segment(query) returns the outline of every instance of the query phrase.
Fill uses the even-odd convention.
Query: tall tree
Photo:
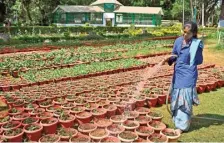
[[[221,0],[221,7],[220,20],[224,20],[224,0]]]

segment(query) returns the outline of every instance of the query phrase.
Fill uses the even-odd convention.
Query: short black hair
[[[195,22],[189,21],[190,22],[186,22],[184,25],[184,30],[185,28],[185,27],[189,27],[190,25],[190,30],[193,34],[193,38],[197,38],[198,30],[198,26]]]

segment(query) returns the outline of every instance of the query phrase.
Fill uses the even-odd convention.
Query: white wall
[[[66,27],[75,26],[84,26],[86,24],[55,24],[58,26],[68,26]],[[104,26],[104,24],[90,24],[90,25],[95,27],[100,26]]]
[[[133,25],[136,27],[155,27],[155,25]],[[130,27],[132,25],[126,24],[117,24],[117,27]]]

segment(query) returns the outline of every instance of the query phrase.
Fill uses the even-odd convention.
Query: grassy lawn
[[[224,121],[218,121],[202,119],[193,118],[190,130],[186,133],[183,133],[179,141],[184,142],[224,142]],[[199,95],[200,101],[200,105],[196,107],[194,107],[193,112],[194,112],[194,116],[199,117],[216,118],[214,119],[224,120],[224,88],[222,88],[215,91],[208,93],[201,94]],[[215,39],[208,39],[205,41],[204,58],[204,63],[212,63],[220,66],[224,66],[224,47],[219,49],[216,48],[216,43],[217,43]],[[157,110],[163,113],[164,116],[163,121],[168,127],[173,128],[174,128],[174,123],[173,125],[172,119],[167,109],[166,105],[161,106],[151,110]]]
[[[219,142],[224,141],[224,122],[218,121],[207,120],[203,119],[199,119],[193,118],[190,130],[186,133],[183,133],[179,141],[186,142]],[[218,91],[207,93],[201,94],[199,95],[200,101],[201,102],[199,106],[195,106],[194,109],[194,116],[199,117],[216,118],[214,119],[224,120],[224,92],[224,88],[220,89],[216,90]],[[157,110],[163,113],[164,116],[163,121],[168,127],[173,128],[174,128],[174,126],[170,115],[168,111],[167,110],[166,105],[161,106],[151,110]]]

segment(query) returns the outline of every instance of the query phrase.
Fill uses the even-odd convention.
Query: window
[[[115,5],[113,3],[109,4],[111,3],[108,3],[104,4],[104,11],[107,12],[113,12],[115,9]]]
[[[90,23],[93,24],[102,24],[103,22],[103,14],[101,13],[91,13],[90,18]]]
[[[118,23],[122,23],[123,19],[123,15],[121,14],[117,14],[116,17],[116,22]]]

